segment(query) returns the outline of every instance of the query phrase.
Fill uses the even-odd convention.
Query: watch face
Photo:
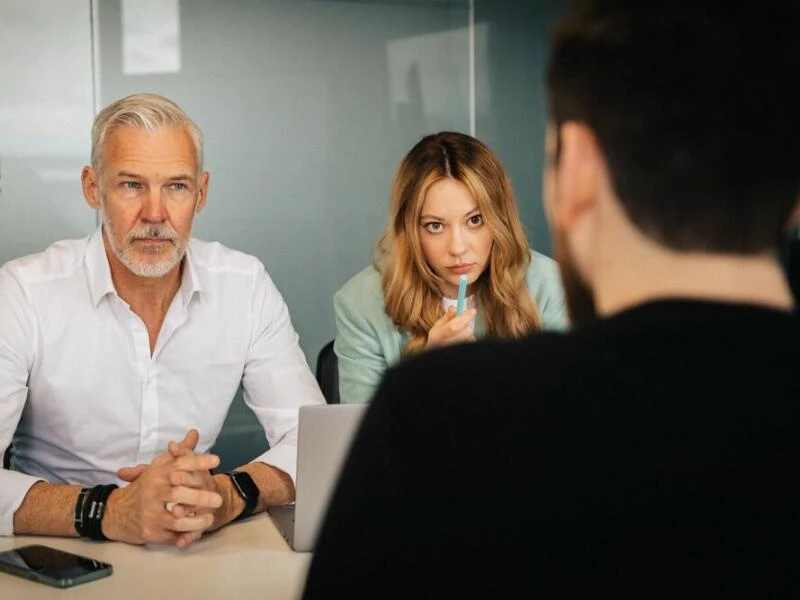
[[[235,471],[230,474],[236,486],[239,490],[242,496],[246,499],[256,499],[259,495],[259,490],[252,478],[248,473],[241,471]]]

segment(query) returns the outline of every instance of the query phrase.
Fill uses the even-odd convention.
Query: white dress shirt
[[[100,229],[86,239],[57,242],[44,252],[7,263],[0,271],[0,453],[14,439],[14,471],[0,470],[0,536],[13,534],[13,515],[36,480],[89,486],[105,483],[125,484],[114,474],[119,467],[151,462],[172,440],[179,441],[192,426],[201,432],[197,452],[205,452],[215,443],[240,382],[244,389],[244,399],[264,428],[270,449],[255,459],[277,467],[295,478],[298,413],[299,405],[325,402],[300,348],[285,302],[258,259],[214,243],[191,240],[184,260],[181,285],[166,314],[152,357],[146,325],[115,292]]]

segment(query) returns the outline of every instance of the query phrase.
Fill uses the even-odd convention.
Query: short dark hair
[[[547,81],[550,116],[557,126],[570,121],[585,123],[594,131],[607,162],[616,194],[633,223],[648,237],[674,250],[753,254],[777,248],[779,237],[800,194],[800,54],[797,43],[800,30],[798,0],[760,0],[752,4],[706,0],[578,0],[554,31]]]

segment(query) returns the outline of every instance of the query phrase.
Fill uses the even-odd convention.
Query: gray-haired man
[[[57,242],[42,253],[12,261],[0,270],[0,448],[13,444],[12,469],[0,471],[0,534],[41,534],[115,539],[132,543],[161,542],[185,546],[203,534],[235,519],[293,499],[298,406],[324,401],[302,352],[283,299],[258,259],[219,245],[190,238],[194,217],[207,202],[209,174],[203,171],[202,132],[174,101],[152,94],[136,94],[114,102],[99,113],[93,127],[91,165],[84,168],[81,179],[86,202],[102,215],[102,226],[86,239]],[[209,474],[219,458],[204,453],[215,442],[240,382],[245,390],[245,400],[263,425],[271,449],[230,474]]]

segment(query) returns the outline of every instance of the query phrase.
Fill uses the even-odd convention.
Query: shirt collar
[[[185,254],[183,260],[183,268],[181,285],[179,291],[184,307],[188,306],[195,294],[203,291],[202,285],[199,278],[194,260],[191,241],[187,245]]]
[[[93,305],[96,307],[105,296],[109,294],[116,294],[112,279],[103,241],[102,226],[99,226],[89,238],[87,244],[85,256],[86,271],[89,289]]]
[[[86,272],[92,303],[96,307],[107,294],[116,294],[105,249],[101,225],[88,239],[85,256]],[[182,304],[186,307],[197,292],[202,292],[203,290],[192,255],[191,242],[187,247],[183,262],[183,267],[181,284],[178,292],[181,296]]]

